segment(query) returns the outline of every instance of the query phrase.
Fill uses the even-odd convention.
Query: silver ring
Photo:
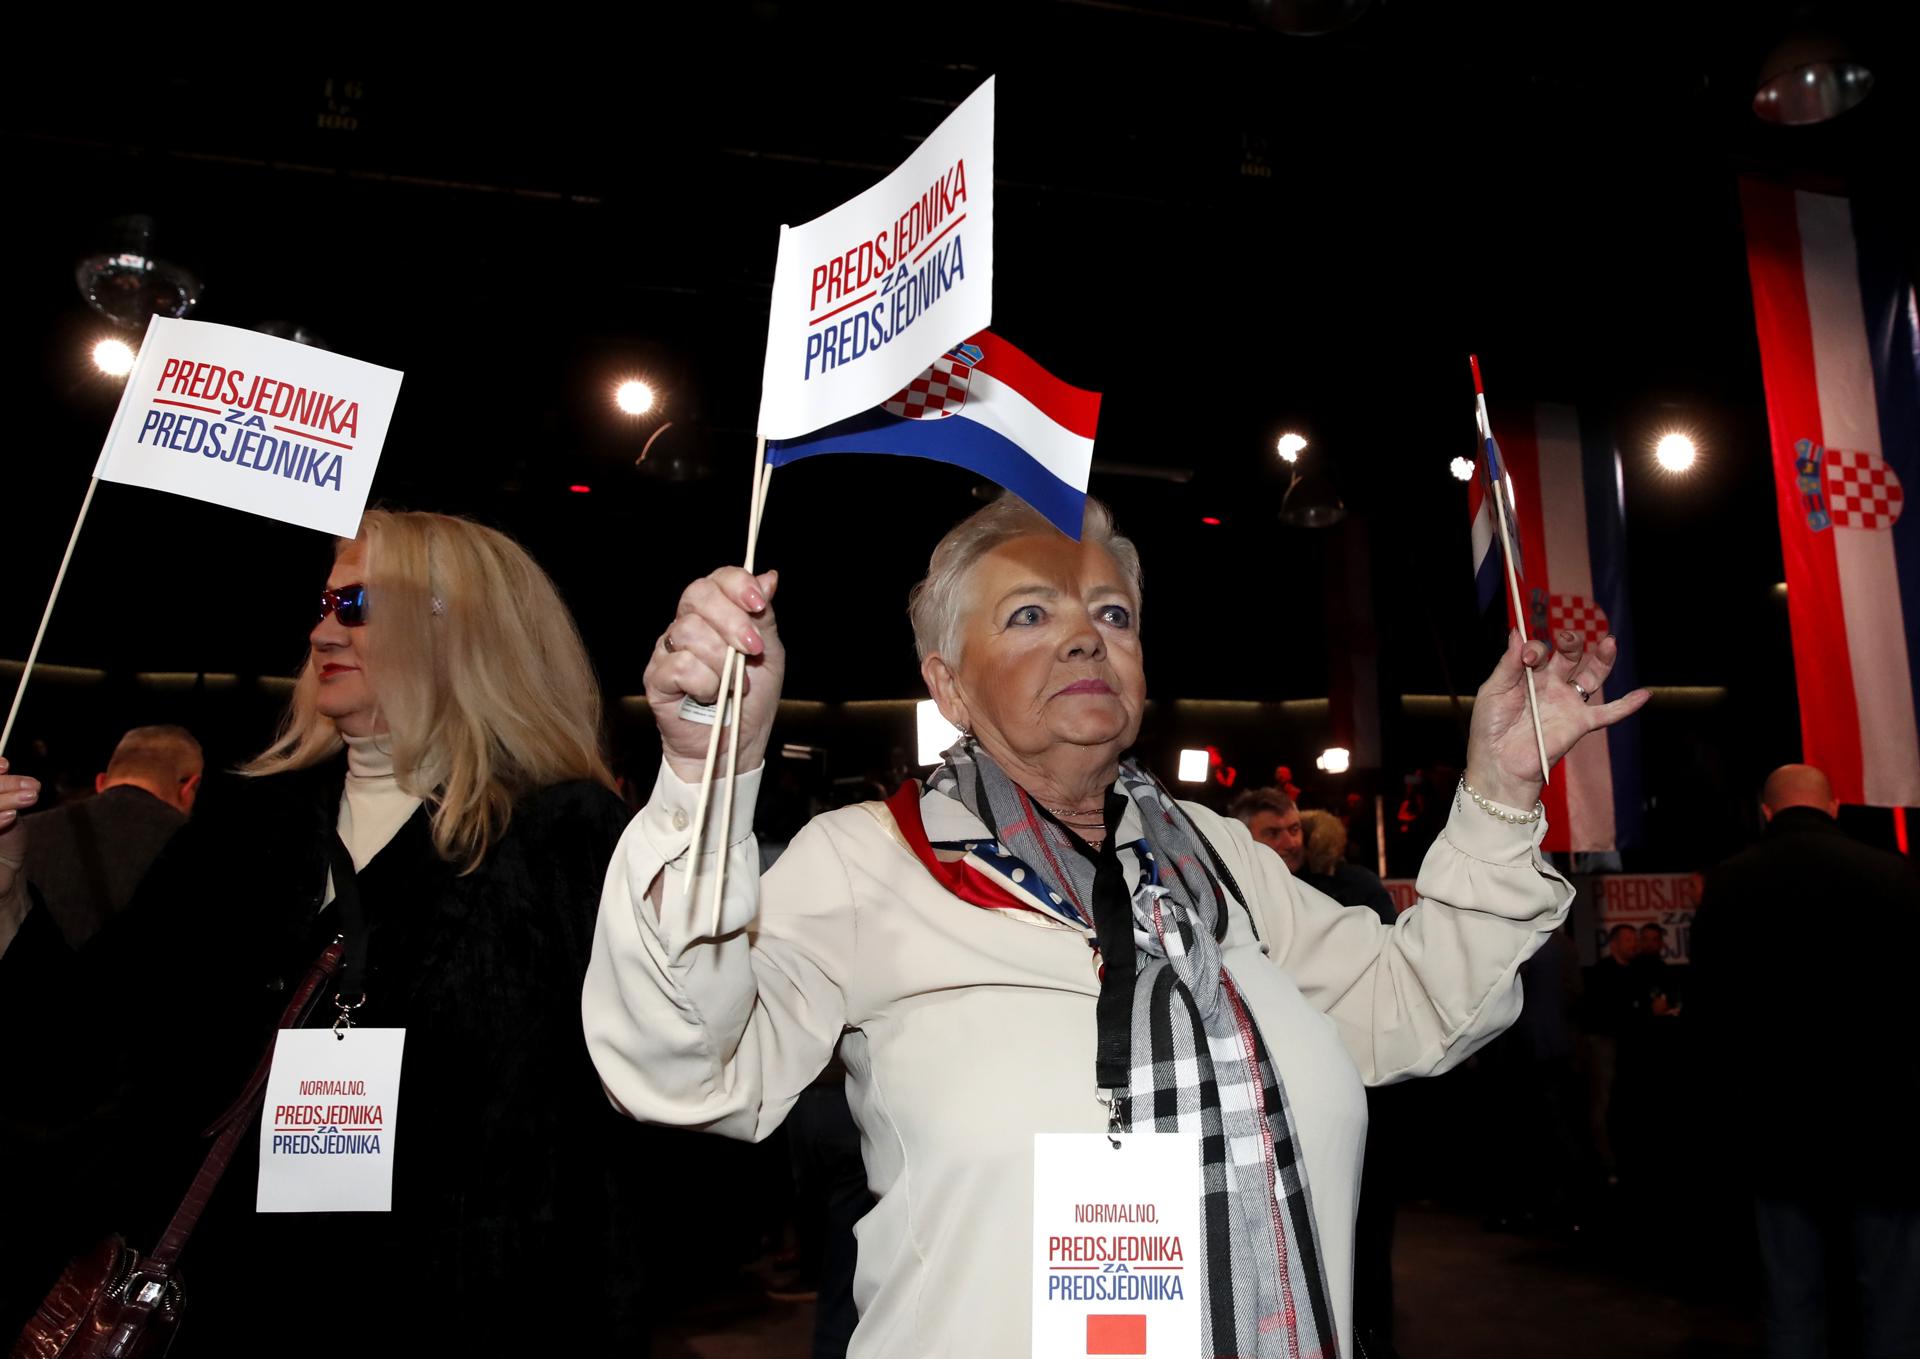
[[[663,634],[663,642],[664,650],[670,654],[675,652],[676,648],[670,633]]]
[[[1580,695],[1583,703],[1588,702],[1592,694],[1575,680],[1569,679],[1569,682],[1576,690]]]

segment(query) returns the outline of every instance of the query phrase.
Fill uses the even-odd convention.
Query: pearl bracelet
[[[1481,794],[1470,786],[1462,775],[1459,786],[1475,804],[1488,814],[1504,822],[1514,825],[1527,825],[1541,820],[1544,814],[1544,804],[1537,801],[1533,810],[1526,814],[1517,814],[1506,812],[1495,806]]]

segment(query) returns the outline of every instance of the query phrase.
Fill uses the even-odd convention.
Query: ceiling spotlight
[[[111,225],[107,250],[81,260],[75,269],[75,282],[90,308],[122,328],[144,331],[150,316],[183,317],[192,311],[204,287],[197,277],[184,268],[152,256],[151,247],[154,228],[153,218],[140,215],[115,220]]]
[[[1307,441],[1297,433],[1287,432],[1280,437],[1277,447],[1281,457],[1291,467],[1291,478],[1278,515],[1282,523],[1295,527],[1324,528],[1340,522],[1348,514],[1343,499],[1331,480],[1318,466],[1308,465],[1304,470],[1297,460]],[[1316,463],[1326,462],[1323,456]]]
[[[1697,456],[1697,449],[1693,440],[1684,433],[1670,432],[1659,439],[1655,449],[1655,456],[1658,463],[1665,471],[1676,474],[1685,473],[1693,467]]]
[[[132,347],[117,339],[103,339],[95,345],[91,355],[94,365],[103,373],[113,377],[126,377],[134,365],[136,355]]]
[[[1350,752],[1347,748],[1333,747],[1325,750],[1316,759],[1316,767],[1326,773],[1337,774],[1346,772],[1350,766]]]
[[[635,416],[645,414],[653,408],[656,400],[654,390],[646,383],[639,380],[627,380],[619,385],[615,393],[615,403],[619,410],[626,414]]]
[[[1454,458],[1450,464],[1450,471],[1454,478],[1463,482],[1471,481],[1475,472],[1475,464],[1473,460],[1462,456]]]
[[[1209,752],[1205,749],[1182,749],[1178,755],[1176,780],[1185,783],[1206,783],[1210,768]]]
[[[1871,70],[1857,61],[1844,43],[1830,34],[1806,32],[1791,35],[1774,48],[1762,65],[1752,103],[1753,113],[1762,120],[1782,126],[1801,126],[1828,121],[1858,105],[1870,93],[1875,79]]]

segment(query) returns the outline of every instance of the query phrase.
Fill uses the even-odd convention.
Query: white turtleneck
[[[423,800],[400,789],[394,770],[393,758],[384,736],[355,737],[344,736],[348,752],[348,770],[336,827],[357,871],[364,868],[412,816]],[[334,894],[330,873],[326,898],[330,904]]]

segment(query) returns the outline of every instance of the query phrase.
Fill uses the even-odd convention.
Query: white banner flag
[[[99,478],[183,495],[345,537],[356,535],[402,379],[400,372],[248,330],[196,321],[153,318],[94,471]]]
[[[782,226],[772,299],[758,433],[765,438],[795,438],[884,403],[921,374],[937,357],[991,323],[994,81],[989,77],[891,176],[862,194],[803,226]]]

